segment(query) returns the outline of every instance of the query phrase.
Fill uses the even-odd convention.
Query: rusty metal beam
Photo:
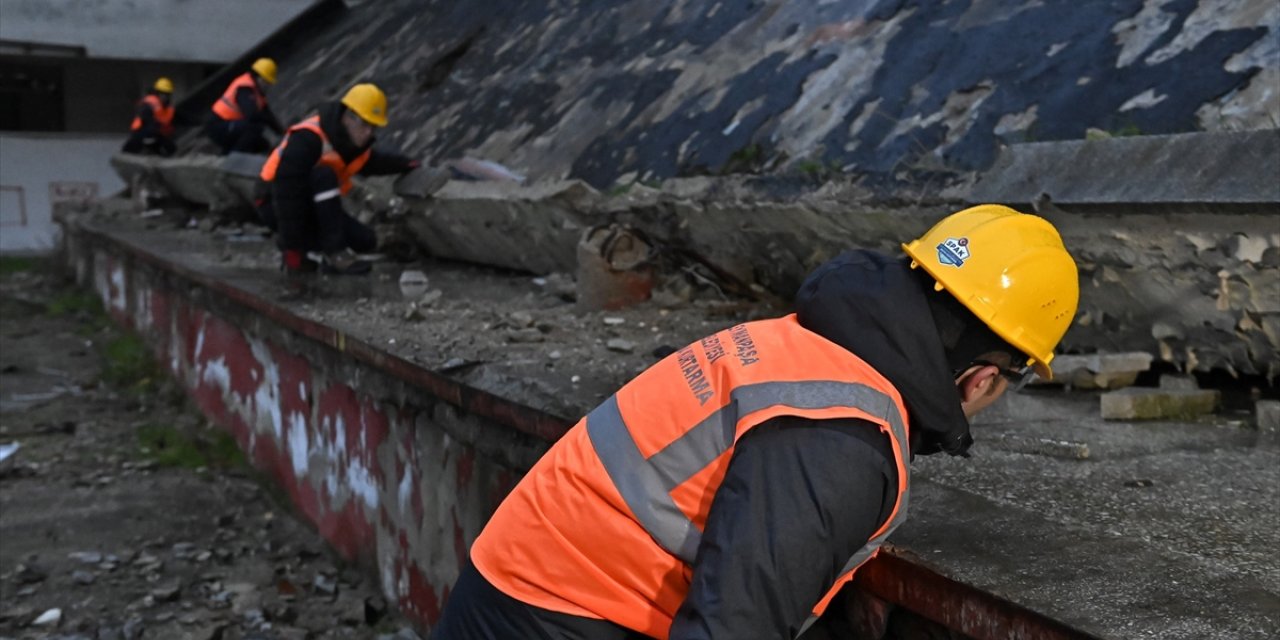
[[[989,593],[946,577],[918,562],[904,556],[902,551],[890,548],[859,569],[853,583],[854,587],[883,600],[903,607],[921,616],[978,640],[1098,640],[1096,636],[1078,630]]]

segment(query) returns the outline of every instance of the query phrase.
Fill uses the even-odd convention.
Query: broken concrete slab
[[[1276,180],[1277,161],[1280,157],[1280,130],[1268,129],[1257,131],[1211,132],[1020,144],[1010,145],[970,192],[969,201],[992,202],[1027,207],[1052,205],[1061,208],[1086,207],[1095,211],[1102,207],[1122,207],[1130,211],[1143,211],[1193,208],[1197,211],[1272,211],[1280,198],[1280,181]]]
[[[1144,352],[1127,352],[1123,353],[1102,353],[1082,355],[1061,355],[1054,358],[1052,362],[1055,377],[1051,382],[1035,378],[1033,384],[1060,384],[1074,388],[1087,389],[1114,389],[1132,385],[1140,373],[1148,370],[1153,359],[1152,354]]]
[[[1219,392],[1215,390],[1204,390],[1184,391],[1132,387],[1106,393],[1100,396],[1101,415],[1103,419],[1114,420],[1188,419],[1212,413],[1219,403]]]
[[[450,180],[451,172],[446,168],[422,166],[397,179],[394,185],[395,194],[400,196],[424,199],[432,196],[438,191]]]

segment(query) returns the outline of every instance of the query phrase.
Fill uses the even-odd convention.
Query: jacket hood
[[[802,284],[796,296],[797,319],[800,325],[849,350],[886,377],[900,393],[909,414],[911,449],[914,455],[927,455],[941,451],[963,456],[972,443],[968,421],[961,408],[961,402],[926,295],[937,294],[909,267],[909,261],[866,250],[848,251],[815,269]]]
[[[350,162],[374,144],[374,137],[370,138],[368,144],[363,147],[357,147],[351,139],[341,121],[342,114],[346,111],[346,107],[337,101],[324,103],[319,109],[320,125],[333,148],[342,158],[346,162]]]

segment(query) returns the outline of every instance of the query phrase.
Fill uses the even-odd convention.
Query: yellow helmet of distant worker
[[[1079,297],[1079,284],[1076,263],[1066,249],[1056,228],[1045,219],[1001,206],[987,204],[966,209],[946,217],[918,239],[901,246],[912,261],[912,268],[923,268],[937,283],[937,288],[947,290],[997,335],[1029,357],[1029,362],[1040,377],[1051,380],[1054,350],[1074,319]]]
[[[369,123],[378,127],[383,127],[387,125],[387,100],[384,92],[375,85],[370,83],[362,83],[351,87],[341,99],[341,103]]]
[[[160,93],[174,93],[174,86],[172,81],[166,77],[159,77],[155,82],[153,86],[153,90]]]
[[[268,84],[275,84],[277,80],[277,66],[274,60],[264,57],[256,60],[251,67],[254,72],[265,80]]]

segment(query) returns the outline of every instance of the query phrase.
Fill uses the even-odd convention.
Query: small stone
[[[100,564],[103,560],[103,556],[101,553],[90,551],[85,552],[75,552],[68,555],[69,559],[74,560],[83,564]]]
[[[79,585],[90,585],[94,583],[97,577],[91,572],[82,570],[77,570],[72,572],[72,581]]]
[[[425,292],[417,302],[418,307],[423,308],[429,307],[433,305],[443,297],[443,291],[436,289]]]
[[[19,584],[32,584],[44,581],[48,575],[47,571],[41,567],[33,563],[26,563],[18,565],[16,575]]]
[[[140,640],[145,629],[144,623],[142,617],[138,616],[134,616],[127,620],[122,628],[122,632],[125,640]]]
[[[181,590],[180,585],[176,584],[172,584],[159,587],[153,590],[150,595],[158,602],[170,602],[177,599]]]
[[[514,343],[540,343],[545,341],[545,337],[540,331],[533,327],[511,331],[507,335],[507,341]]]
[[[509,314],[509,319],[516,328],[532,327],[534,323],[534,317],[529,312],[523,311],[516,311]]]
[[[1154,481],[1147,479],[1133,479],[1125,482],[1123,486],[1135,488],[1145,488],[1153,485]]]
[[[322,574],[317,574],[313,581],[313,588],[316,593],[327,595],[332,595],[336,594],[337,590],[336,582],[331,578]]]
[[[603,323],[607,326],[617,326],[625,324],[625,318],[611,316],[607,316],[602,319]]]
[[[557,360],[562,357],[562,353],[558,350],[554,350],[548,353],[548,357],[553,360]]]
[[[209,561],[213,554],[209,551],[205,550],[198,553],[195,557],[196,561],[202,563]]]
[[[417,303],[409,303],[402,317],[405,321],[418,322],[426,319],[426,317],[420,310]]]
[[[619,338],[611,338],[606,343],[606,347],[612,351],[624,353],[631,353],[635,347],[634,343],[625,339]]]
[[[32,626],[56,626],[60,623],[62,616],[62,611],[58,608],[54,608],[48,610],[43,613],[32,622]]]
[[[172,547],[172,552],[179,557],[183,557],[191,554],[195,548],[195,544],[188,542],[180,542],[174,544]]]

